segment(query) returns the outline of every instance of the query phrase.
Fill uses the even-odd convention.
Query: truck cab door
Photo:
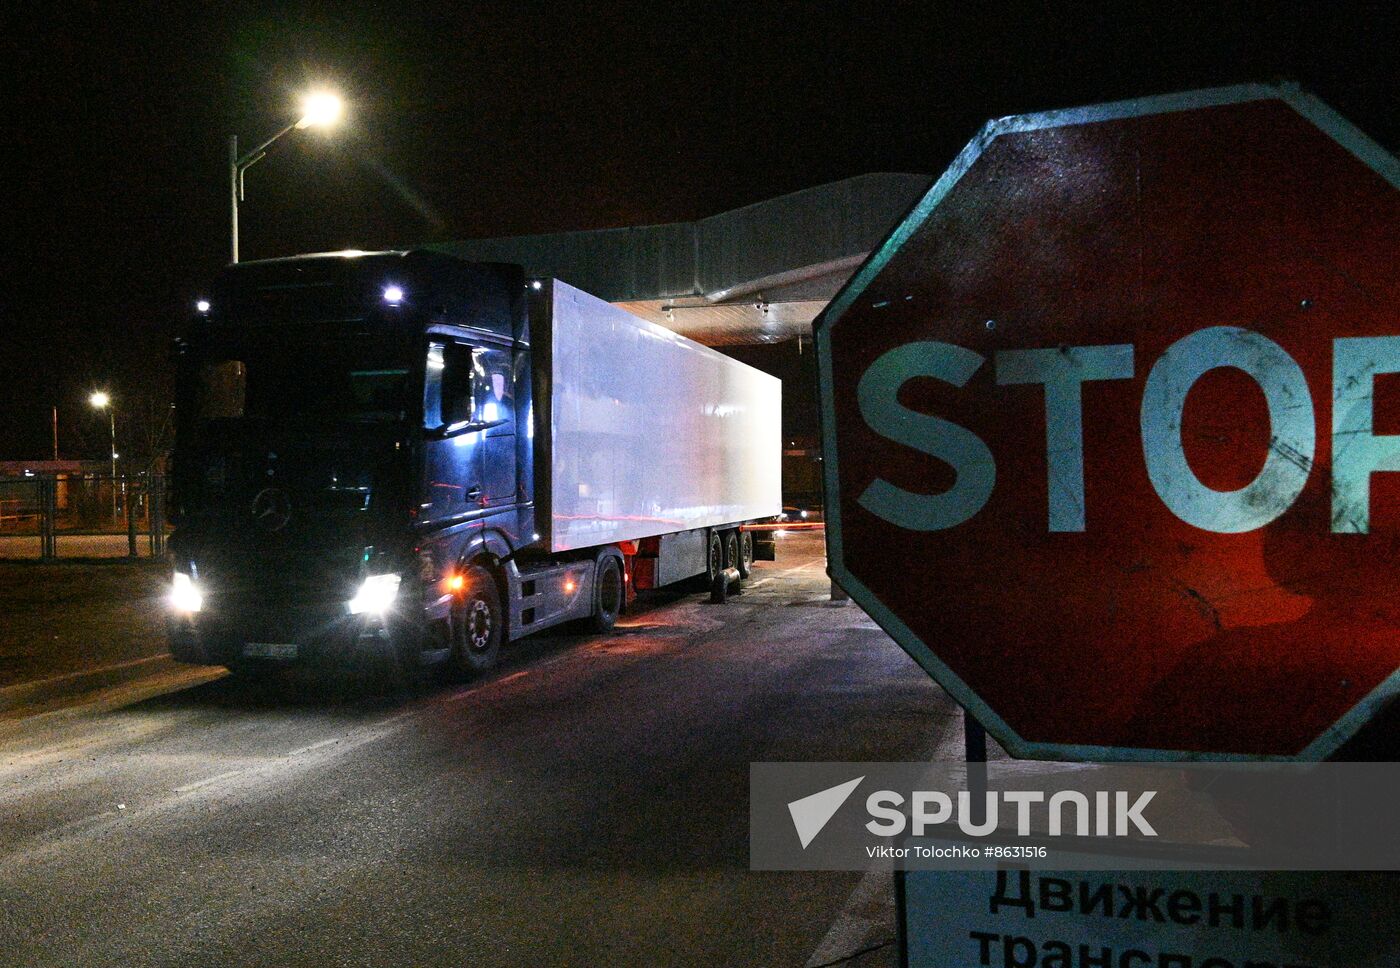
[[[476,400],[476,418],[484,430],[482,473],[484,509],[493,516],[492,526],[509,532],[514,530],[514,510],[520,502],[515,434],[517,409],[511,351],[480,346],[475,350]],[[496,521],[497,512],[512,512]],[[518,546],[516,536],[511,534],[512,544]]]
[[[422,492],[419,497],[419,519],[422,523],[445,525],[481,517],[486,486],[483,478],[485,435],[477,417],[477,347],[447,338],[429,340],[426,352],[423,407],[425,432]]]

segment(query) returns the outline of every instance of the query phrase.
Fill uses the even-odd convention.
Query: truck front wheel
[[[452,672],[456,677],[464,679],[480,675],[495,667],[498,661],[504,629],[499,593],[493,576],[484,567],[470,566],[461,572],[465,582],[452,609],[452,653],[449,663]]]
[[[625,593],[622,571],[617,558],[608,555],[597,566],[595,589],[595,609],[589,621],[589,625],[593,632],[604,633],[612,631],[623,606]]]

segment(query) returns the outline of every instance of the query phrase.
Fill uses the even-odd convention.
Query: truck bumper
[[[387,624],[382,619],[347,614],[343,604],[333,607],[309,607],[293,609],[230,609],[169,618],[168,633],[172,658],[185,663],[228,666],[244,662],[290,663],[314,659],[341,660],[379,647],[390,638]]]

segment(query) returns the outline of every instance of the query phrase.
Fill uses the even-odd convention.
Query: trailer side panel
[[[714,527],[778,514],[781,509],[781,381],[561,282],[553,280],[549,346],[551,403],[549,413],[550,548],[556,552],[705,527]]]

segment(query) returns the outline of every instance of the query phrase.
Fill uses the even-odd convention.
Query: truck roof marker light
[[[385,302],[391,305],[399,305],[404,299],[404,290],[399,286],[391,284],[385,287],[382,294]]]
[[[196,311],[202,314],[207,313],[211,310],[211,303],[206,299],[201,298],[196,301],[195,305]]]

